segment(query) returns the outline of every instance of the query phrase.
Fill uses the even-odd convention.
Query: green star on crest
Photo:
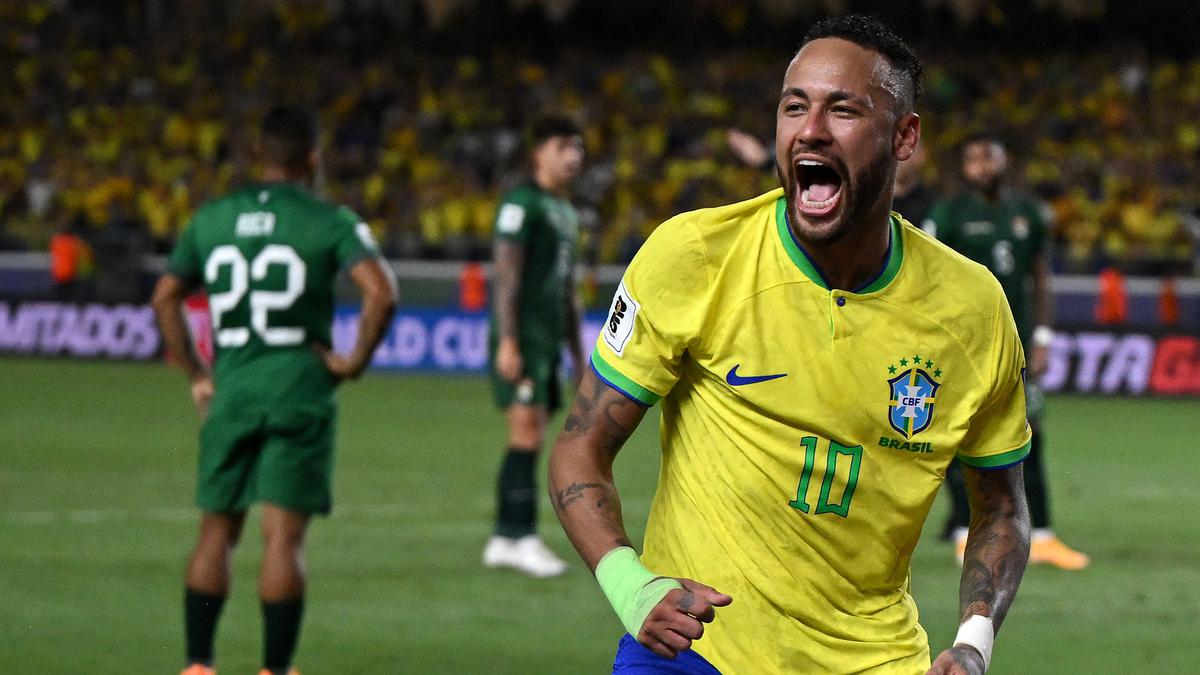
[[[901,366],[906,366],[908,363],[907,359],[902,358],[899,362]]]
[[[926,359],[925,364],[926,362],[926,366],[931,368],[933,367],[933,363],[931,359]]]
[[[888,368],[889,374],[895,374],[897,369],[894,365],[889,365]]]
[[[918,355],[917,355],[913,357],[914,364],[916,365],[920,365],[921,359],[922,358]]]
[[[936,369],[934,373],[935,378],[940,378],[942,373],[942,369]]]

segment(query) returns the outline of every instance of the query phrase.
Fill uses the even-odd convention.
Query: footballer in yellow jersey
[[[914,55],[890,30],[872,18],[848,17],[815,25],[785,75],[775,142],[783,188],[731,206],[685,213],[658,227],[624,274],[549,467],[556,513],[629,633],[619,644],[614,673],[981,673],[990,661],[994,632],[1008,611],[1028,555],[1028,518],[1019,477],[1030,439],[1023,391],[1024,354],[1001,287],[985,268],[960,256],[889,211],[896,163],[910,158],[921,128],[912,108],[920,72]],[[965,466],[973,513],[960,601],[963,623],[954,645],[933,661],[909,591],[910,557],[949,463],[956,456]],[[640,559],[625,535],[611,469],[614,456],[649,406],[661,404],[661,468]]]
[[[1022,387],[1023,354],[1013,321],[993,275],[893,215],[889,255],[877,278],[854,292],[831,290],[790,233],[782,189],[744,203],[677,216],[657,229],[628,268],[592,357],[594,371],[610,386],[646,405],[662,403],[662,467],[646,530],[643,563],[658,574],[700,580],[736,598],[693,648],[721,670],[754,663],[754,672],[854,672],[891,664],[901,673],[929,667],[927,641],[908,590],[909,560],[951,458],[982,468],[1021,461],[1030,447]],[[930,293],[930,279],[937,279],[946,292]]]

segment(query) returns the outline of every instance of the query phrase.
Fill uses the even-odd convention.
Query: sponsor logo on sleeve
[[[525,216],[525,208],[517,204],[507,203],[500,208],[497,218],[496,227],[499,232],[505,234],[516,234],[520,232],[522,227]]]
[[[605,324],[603,328],[603,335],[606,342],[618,356],[623,356],[623,351],[631,336],[634,328],[636,315],[640,306],[629,293],[622,281],[616,292]]]
[[[373,251],[378,251],[379,249],[372,232],[368,224],[364,222],[356,224],[355,231],[358,237],[364,246]]]

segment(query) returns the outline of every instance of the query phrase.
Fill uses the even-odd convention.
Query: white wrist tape
[[[1037,325],[1032,332],[1032,343],[1037,347],[1047,347],[1053,342],[1054,336],[1054,331],[1046,325]]]
[[[983,658],[985,671],[989,668],[995,635],[992,618],[978,615],[973,615],[961,625],[955,638],[954,645],[968,645],[979,651]]]

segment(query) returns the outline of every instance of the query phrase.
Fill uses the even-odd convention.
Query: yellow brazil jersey
[[[789,230],[781,189],[739,204],[683,214],[658,227],[628,267],[591,360],[598,375],[613,387],[649,406],[661,400],[661,471],[646,530],[643,562],[656,574],[694,578],[734,597],[693,648],[724,673],[922,673],[930,664],[927,640],[908,589],[911,554],[951,458],[979,467],[1001,467],[1023,460],[1030,446],[1023,387],[1024,356],[1004,294],[990,273],[893,215],[887,263],[874,280],[855,292],[830,289]]]

